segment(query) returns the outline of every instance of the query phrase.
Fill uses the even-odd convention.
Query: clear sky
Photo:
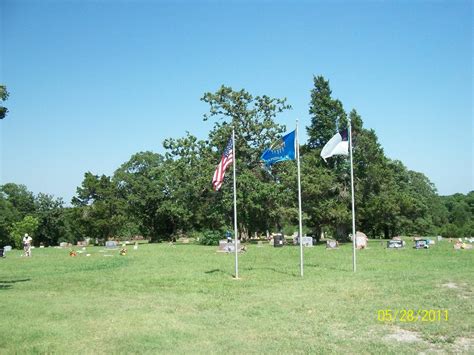
[[[245,88],[253,94],[287,98],[294,109],[276,120],[291,127],[297,118],[306,127],[310,121],[308,111],[313,74],[329,78],[334,97],[342,101],[347,112],[354,108],[360,112],[366,127],[375,129],[388,157],[402,161],[408,168],[426,174],[442,194],[473,191],[473,131],[472,48],[473,10],[471,1],[98,1],[43,1],[0,0],[0,83],[6,84],[11,95],[5,105],[10,111],[6,119],[0,122],[0,183],[12,182],[24,184],[34,193],[43,192],[63,197],[68,204],[87,171],[110,175],[134,153],[146,150],[161,152],[163,138],[184,136],[186,131],[204,139],[212,124],[201,121],[208,108],[200,99],[205,91],[215,91],[222,83],[237,89]]]

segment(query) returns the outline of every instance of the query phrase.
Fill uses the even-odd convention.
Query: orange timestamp
[[[381,322],[424,322],[441,322],[449,320],[449,313],[447,309],[391,309],[383,309],[377,311],[377,320]]]

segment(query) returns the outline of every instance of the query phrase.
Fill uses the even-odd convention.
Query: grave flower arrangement
[[[125,256],[127,253],[127,249],[125,248],[121,248],[120,250],[120,254],[121,256]]]
[[[72,258],[73,257],[77,256],[77,252],[74,250],[70,250],[69,254]]]

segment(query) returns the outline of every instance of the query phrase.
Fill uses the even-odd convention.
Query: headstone
[[[219,243],[218,251],[223,251],[223,252],[227,251],[227,240],[220,240]]]
[[[59,246],[63,248],[64,248],[68,247],[68,243],[66,242],[61,242]]]
[[[390,240],[388,241],[387,242],[387,248],[393,249],[397,249],[405,247],[404,246],[404,244],[402,240]]]
[[[429,247],[429,242],[427,240],[423,239],[418,239],[420,240],[415,240],[415,244],[414,248],[417,249],[428,249]]]
[[[359,249],[365,249],[367,246],[368,242],[368,238],[363,232],[357,231],[356,234],[356,248]],[[350,235],[351,240],[353,239],[352,235]]]
[[[235,252],[235,247],[233,242],[231,243],[227,243],[227,249],[226,251],[230,253]],[[240,243],[240,242],[238,239],[237,245],[238,251],[241,251],[242,249]]]
[[[235,251],[234,244],[233,242],[229,243],[228,244],[227,240],[220,240],[219,243],[218,252],[233,252]],[[237,241],[237,245],[239,252],[241,249],[240,240]]]
[[[105,243],[105,247],[108,249],[114,249],[118,247],[118,245],[116,241],[108,241]]]
[[[329,249],[336,249],[338,248],[338,244],[336,240],[327,240],[326,243],[326,248]]]
[[[313,247],[313,238],[311,237],[306,236],[302,238],[302,243],[304,247]]]
[[[4,247],[4,251],[7,252],[11,251],[12,250],[12,246],[8,245]]]
[[[442,240],[442,236],[437,236],[438,243],[439,242]]]
[[[284,239],[283,235],[279,234],[278,234],[273,237],[274,243],[274,247],[283,247],[284,243]]]
[[[257,247],[263,247],[263,242],[262,241],[258,241],[257,243]]]

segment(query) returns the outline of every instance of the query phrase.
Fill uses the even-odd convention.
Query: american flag
[[[215,171],[212,181],[213,188],[216,192],[221,188],[224,178],[226,169],[233,161],[233,150],[232,137],[228,142],[223,154],[220,162]]]

